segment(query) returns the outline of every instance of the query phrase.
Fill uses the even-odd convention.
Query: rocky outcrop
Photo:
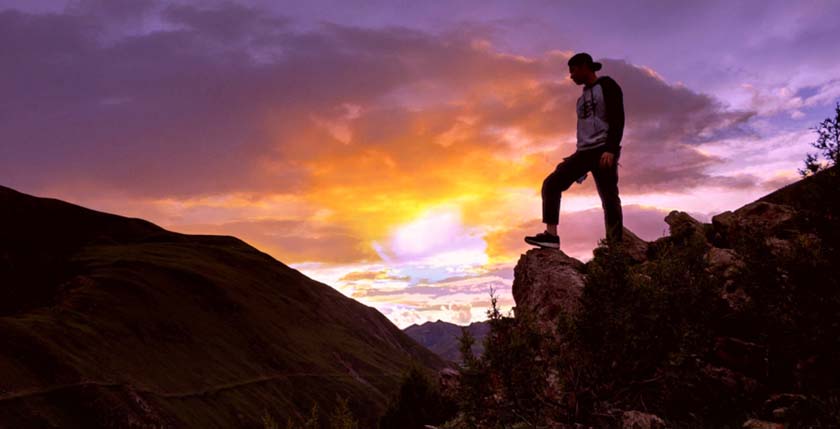
[[[651,243],[646,242],[625,228],[625,241],[615,248],[625,252],[631,262],[643,266],[653,258],[663,256],[656,253],[659,247],[699,244],[705,253],[706,272],[720,287],[720,297],[733,315],[749,307],[753,299],[739,282],[739,275],[745,268],[744,258],[735,249],[749,240],[760,240],[777,256],[785,256],[795,245],[808,244],[819,245],[820,237],[805,227],[800,214],[791,206],[758,200],[741,208],[714,216],[711,223],[703,223],[682,211],[672,211],[664,219],[670,230],[670,235]],[[516,317],[532,320],[548,341],[561,344],[565,341],[559,326],[582,310],[580,300],[587,283],[587,265],[555,249],[531,249],[521,256],[515,269],[513,288]],[[699,385],[710,392],[734,398],[762,398],[770,394],[765,383],[768,378],[768,346],[732,336],[722,335],[710,340],[711,346],[708,356],[697,356]],[[743,427],[775,427],[786,418],[799,415],[807,402],[802,397],[788,395],[768,398],[761,420],[755,419],[745,423]],[[610,414],[613,424],[628,428],[655,428],[668,426],[661,417],[634,410],[619,410]],[[547,380],[553,397],[562,398],[563,383],[557,380]]]
[[[506,410],[516,403],[517,392],[534,392],[539,398],[524,405],[540,404],[527,425],[556,428],[746,427],[751,428],[819,427],[826,422],[837,422],[837,390],[840,380],[835,367],[840,354],[834,351],[839,321],[833,303],[840,302],[836,280],[840,258],[835,250],[840,242],[840,204],[829,201],[839,188],[837,174],[808,178],[742,207],[713,216],[705,223],[682,211],[671,211],[664,219],[670,234],[647,243],[625,228],[621,244],[595,248],[593,261],[584,263],[557,250],[531,249],[521,256],[514,271],[515,320],[502,320],[498,346],[491,349],[505,371],[489,365],[491,410]]]
[[[562,250],[543,248],[533,248],[521,256],[514,270],[515,277],[512,288],[512,292],[515,302],[514,312],[517,318],[529,317],[545,335],[554,336],[558,335],[557,327],[562,318],[572,317],[580,308],[579,300],[585,284],[586,274],[586,264],[565,254]],[[623,233],[623,240],[617,247],[632,260],[639,263],[647,260],[648,243],[625,227]]]
[[[557,328],[560,318],[571,316],[579,310],[579,301],[585,282],[585,267],[582,262],[557,249],[535,248],[522,255],[514,270],[515,277],[512,288],[512,292],[515,302],[514,313],[517,318],[530,317],[540,331],[546,335],[553,336],[557,334]]]
[[[716,246],[726,248],[733,248],[736,244],[755,237],[763,237],[774,244],[775,248],[782,250],[790,246],[785,242],[796,239],[802,232],[796,209],[787,205],[770,203],[765,201],[757,201],[746,205],[734,211],[727,211],[712,217],[712,223],[714,227],[714,235],[712,239]]]
[[[707,229],[705,225],[684,212],[675,210],[670,212],[664,219],[669,226],[670,235],[673,237],[684,237],[691,238],[696,237],[704,241],[706,240],[706,233]]]
[[[664,429],[667,427],[664,421],[659,417],[655,415],[633,410],[622,412],[621,419],[621,429]]]
[[[624,226],[622,242],[618,246],[630,259],[637,263],[646,261],[649,247],[649,243],[641,239],[634,233],[625,227]]]

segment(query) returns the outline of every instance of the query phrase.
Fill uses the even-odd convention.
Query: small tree
[[[348,404],[348,398],[341,397],[337,397],[337,406],[330,418],[330,425],[331,429],[358,429],[359,425],[352,412]]]
[[[278,424],[266,408],[262,417],[261,417],[263,425],[263,429],[280,429]],[[291,424],[288,425],[291,426]]]
[[[304,429],[318,429],[321,427],[320,420],[320,416],[318,404],[317,402],[313,402],[312,406],[310,410],[310,414],[304,423],[303,426]]]
[[[840,157],[840,101],[835,106],[835,114],[834,118],[828,117],[816,127],[812,128],[818,135],[818,139],[810,144],[821,152],[819,153],[810,153],[806,154],[805,163],[805,167],[798,170],[801,176],[805,177],[816,173],[837,164]],[[820,153],[825,160],[825,163],[820,162],[819,157]]]
[[[467,326],[460,326],[462,336],[458,337],[459,343],[459,349],[461,357],[461,361],[462,367],[473,368],[477,366],[477,359],[472,350],[475,340]]]
[[[442,395],[438,383],[429,376],[421,363],[413,359],[408,369],[402,378],[399,391],[391,399],[384,415],[379,418],[379,429],[421,429],[427,424],[436,425],[444,422],[455,415],[457,406]]]

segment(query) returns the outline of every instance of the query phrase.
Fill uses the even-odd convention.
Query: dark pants
[[[594,178],[604,212],[606,235],[609,242],[622,241],[623,225],[621,203],[618,192],[618,159],[620,155],[621,148],[617,151],[612,167],[603,169],[599,166],[600,158],[605,149],[598,148],[582,151],[577,151],[557,165],[555,170],[544,181],[542,187],[542,210],[543,222],[547,224],[559,224],[561,193],[569,188],[574,181],[590,171]]]

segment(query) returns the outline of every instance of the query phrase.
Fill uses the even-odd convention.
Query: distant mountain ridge
[[[410,364],[415,361],[431,373],[447,366],[446,362],[411,339],[377,310],[357,302],[287,266],[233,236],[176,234],[147,221],[92,210],[56,199],[35,197],[0,185],[0,359],[0,427],[200,427],[204,428],[261,427],[260,418],[267,412],[277,421],[302,418],[315,401],[323,411],[331,409],[339,395],[349,397],[349,404],[363,427],[372,427]]]
[[[458,363],[461,359],[460,350],[461,325],[438,320],[434,322],[426,322],[420,325],[412,324],[402,330],[416,341],[443,358],[449,361]],[[479,356],[484,352],[483,339],[491,329],[487,321],[471,322],[466,328],[475,339],[472,349],[474,355]]]

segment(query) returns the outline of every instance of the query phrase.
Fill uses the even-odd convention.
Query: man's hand
[[[614,165],[615,159],[614,154],[610,152],[604,152],[601,156],[599,164],[602,169],[610,168]]]

